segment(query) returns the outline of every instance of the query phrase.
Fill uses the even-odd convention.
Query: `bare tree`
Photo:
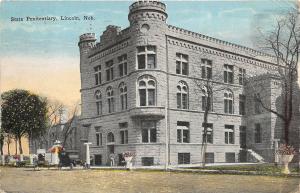
[[[68,120],[64,125],[62,136],[63,140],[62,145],[64,148],[66,145],[66,143],[70,135],[73,131],[73,124],[76,118],[78,112],[77,108],[78,110],[78,105],[76,105],[73,111]]]
[[[278,65],[277,76],[280,83],[282,96],[281,105],[282,108],[275,108],[265,103],[262,97],[258,95],[255,95],[254,100],[260,104],[263,109],[274,114],[283,121],[283,126],[284,140],[286,144],[290,144],[289,135],[290,127],[294,114],[293,104],[295,99],[295,86],[297,85],[298,73],[298,67],[300,48],[299,50],[300,42],[300,33],[299,12],[295,9],[288,13],[287,13],[285,17],[277,20],[276,25],[273,30],[266,35],[260,34],[263,38],[263,42],[264,46],[260,47],[266,52],[271,53],[274,57],[274,62]],[[258,88],[253,86],[254,91],[260,88]]]
[[[202,167],[205,167],[206,161],[206,155],[207,145],[210,139],[209,138],[208,131],[210,124],[208,121],[209,116],[213,111],[213,106],[219,102],[218,100],[214,100],[214,97],[218,95],[220,91],[223,91],[228,89],[233,92],[237,89],[243,90],[238,87],[233,87],[229,85],[223,85],[224,81],[231,84],[239,80],[234,80],[239,77],[235,75],[233,67],[235,64],[235,60],[229,60],[224,63],[224,66],[229,67],[228,72],[223,73],[212,73],[213,64],[211,59],[210,61],[211,56],[207,55],[204,52],[201,57],[201,62],[200,69],[201,70],[194,68],[194,72],[196,72],[194,79],[195,89],[195,93],[201,96],[203,116],[203,123],[202,121],[203,132],[201,145]],[[233,113],[234,109],[233,110],[234,103],[223,105],[226,106],[225,113]]]
[[[65,107],[64,106],[61,102],[54,100],[50,100],[46,97],[42,99],[46,102],[47,106],[47,117],[48,121],[47,128],[42,134],[41,132],[39,136],[30,136],[32,141],[36,141],[38,145],[40,142],[44,142],[48,149],[48,147],[51,142],[51,138],[50,133],[54,127],[56,125],[61,122],[62,112]],[[59,139],[57,138],[59,137],[57,132],[55,132],[55,139]]]

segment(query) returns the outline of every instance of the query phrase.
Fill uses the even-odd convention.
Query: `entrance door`
[[[123,154],[118,154],[119,159],[118,162],[119,167],[120,166],[124,166],[125,164],[125,160],[123,156]]]
[[[102,165],[102,155],[101,154],[97,154],[96,156],[95,154],[95,165]]]

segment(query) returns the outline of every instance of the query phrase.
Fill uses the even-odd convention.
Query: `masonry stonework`
[[[131,5],[128,17],[130,26],[123,30],[117,26],[109,25],[100,38],[100,42],[96,42],[95,34],[89,33],[81,35],[79,43],[80,53],[81,92],[82,107],[81,125],[86,134],[86,140],[92,142],[91,153],[95,165],[109,165],[112,156],[116,164],[122,165],[122,153],[128,151],[135,152],[134,165],[192,164],[201,162],[202,132],[203,113],[202,108],[202,94],[197,89],[196,81],[206,81],[201,75],[201,59],[207,59],[212,61],[212,77],[218,91],[214,92],[212,110],[209,114],[208,122],[212,124],[212,143],[208,144],[206,152],[210,154],[210,162],[235,162],[242,161],[241,151],[246,148],[256,151],[269,161],[274,161],[274,141],[276,130],[277,119],[270,113],[253,114],[253,93],[250,89],[239,83],[239,69],[244,69],[248,77],[257,77],[276,72],[277,67],[272,56],[241,46],[176,27],[166,24],[167,16],[165,3],[155,1],[137,1]],[[263,92],[271,106],[281,91],[273,86],[273,78],[267,78],[265,84],[267,88]],[[187,107],[183,108],[178,107],[178,86],[181,81],[187,88]],[[232,113],[224,113],[224,90],[229,90],[233,95]],[[187,73],[177,73],[177,66],[178,55],[187,56]],[[225,63],[233,66],[233,83],[226,83],[223,76]],[[254,141],[254,131],[255,123],[261,124],[262,130],[262,141],[258,145]],[[126,54],[126,65],[127,73],[120,77],[119,57]],[[246,95],[246,114],[242,115],[239,111],[240,95]],[[120,85],[124,83],[127,91],[126,100],[127,107],[122,109],[122,103]],[[95,68],[100,65],[101,82],[95,83]],[[113,94],[113,108],[110,104],[107,92],[108,88],[112,88]],[[108,61],[112,61],[113,72],[108,72]],[[226,125],[233,129],[231,134],[226,133]],[[101,92],[101,99],[96,99],[95,92]],[[143,92],[145,81],[148,85],[145,96]],[[181,128],[188,130],[187,134],[179,133]],[[240,140],[244,140],[246,147],[241,146]],[[145,59],[138,56],[143,52]],[[102,102],[97,108],[97,100]],[[145,97],[146,104],[141,104]],[[239,134],[246,135],[245,139]],[[153,126],[144,128],[148,124]],[[242,127],[247,129],[241,132]],[[144,64],[143,68],[138,66]]]

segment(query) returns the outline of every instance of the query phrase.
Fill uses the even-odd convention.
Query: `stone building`
[[[95,165],[107,165],[110,161],[110,157],[114,157],[117,164],[122,164],[122,152],[131,151],[135,153],[134,165],[192,164],[201,162],[201,152],[203,132],[203,110],[205,106],[203,92],[199,92],[198,83],[204,82],[208,79],[212,79],[216,88],[211,101],[211,108],[208,118],[208,127],[206,158],[206,162],[228,162],[247,161],[251,157],[272,161],[274,157],[274,121],[269,113],[256,112],[247,106],[253,106],[251,100],[253,93],[243,85],[246,77],[257,76],[277,71],[271,56],[259,52],[252,49],[196,33],[167,24],[166,4],[158,1],[138,1],[130,5],[128,19],[130,24],[128,28],[122,29],[117,26],[109,25],[100,37],[100,41],[96,42],[95,34],[89,33],[81,35],[78,45],[80,50],[81,95],[82,105],[81,124],[86,136],[81,140],[92,142],[91,151]],[[269,100],[275,100],[269,94]]]

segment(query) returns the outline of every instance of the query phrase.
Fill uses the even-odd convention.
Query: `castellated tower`
[[[128,19],[130,23],[130,27],[133,33],[136,32],[136,45],[155,45],[162,44],[162,42],[165,42],[165,32],[167,28],[166,20],[168,16],[166,12],[166,6],[164,3],[157,1],[137,1],[130,6],[129,9]]]
[[[94,33],[84,33],[86,34],[82,34],[79,38],[79,43],[78,43],[80,54],[80,73],[84,73],[88,72],[88,54],[90,50],[95,44],[96,39]],[[81,79],[81,87],[84,88],[87,86],[88,86],[88,81],[83,77],[88,77],[87,75],[83,76],[82,74]]]

